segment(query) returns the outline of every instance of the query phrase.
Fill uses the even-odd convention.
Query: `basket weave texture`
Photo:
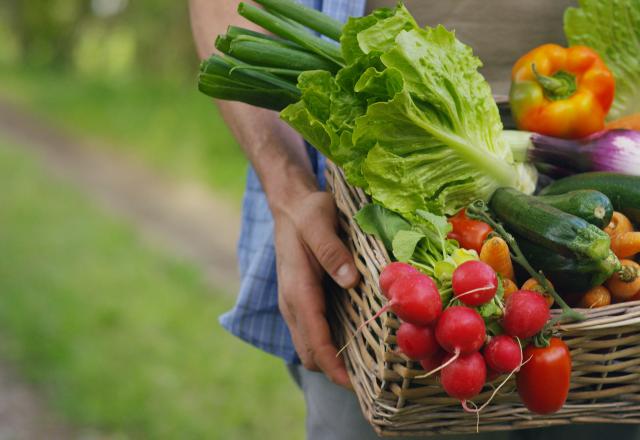
[[[640,424],[640,300],[582,311],[587,317],[586,321],[562,326],[557,332],[570,348],[573,365],[570,392],[565,406],[557,413],[543,416],[530,413],[519,400],[514,380],[510,380],[482,412],[479,419],[479,432],[530,428],[577,423],[623,423]],[[477,416],[463,412],[459,401],[446,396],[436,378],[414,379],[425,372],[418,363],[397,352],[394,334],[400,323],[392,312],[386,312],[358,333],[345,351],[347,367],[364,415],[379,434],[384,436],[476,433]],[[379,272],[390,260],[382,243],[373,236],[363,233],[352,216],[369,201],[363,190],[348,185],[341,170],[331,162],[327,165],[327,183],[334,195],[339,212],[340,223],[362,278],[358,286],[347,291],[337,290],[329,298],[330,319],[337,344],[341,346],[351,339],[359,325],[379,311],[386,302],[378,287]],[[500,377],[485,386],[482,393],[473,400],[479,404],[485,402],[504,377]]]

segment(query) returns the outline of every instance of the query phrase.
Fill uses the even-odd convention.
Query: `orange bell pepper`
[[[615,83],[613,75],[595,51],[585,46],[576,46],[565,48],[555,44],[545,44],[534,49],[520,58],[515,64],[512,70],[512,81],[510,93],[510,103],[513,116],[519,129],[536,132],[551,136],[565,138],[581,138],[603,129],[605,117],[613,101],[615,88]]]

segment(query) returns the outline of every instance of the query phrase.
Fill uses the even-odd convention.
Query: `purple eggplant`
[[[522,161],[528,160],[534,163],[542,170],[552,170],[551,174],[555,175],[554,170],[562,170],[561,174],[565,175],[591,171],[605,171],[631,175],[640,175],[640,131],[621,129],[615,129],[596,133],[588,137],[576,140],[561,139],[534,133],[510,131],[505,131],[505,138],[510,145],[516,159]]]

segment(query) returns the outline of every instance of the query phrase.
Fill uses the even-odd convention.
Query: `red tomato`
[[[464,209],[462,209],[456,214],[448,219],[449,222],[452,226],[452,231],[448,234],[448,238],[455,239],[463,248],[476,250],[479,254],[480,253],[482,245],[492,231],[492,228],[486,223],[468,218]]]
[[[521,400],[530,411],[540,414],[548,414],[553,413],[561,409],[567,398],[569,390],[572,363],[568,347],[560,338],[552,338],[548,347],[540,348],[531,345],[526,348],[523,355],[525,363],[516,376],[517,387]]]

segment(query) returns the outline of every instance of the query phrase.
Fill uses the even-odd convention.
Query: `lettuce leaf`
[[[410,262],[418,245],[425,237],[424,233],[414,230],[402,230],[397,233],[394,238],[392,244],[392,252],[397,261],[404,262]]]
[[[302,100],[284,109],[280,116],[328,157],[343,168],[350,183],[362,187],[380,204],[410,219],[418,209],[440,214],[452,214],[476,199],[488,199],[498,186],[511,186],[531,193],[535,186],[535,175],[525,172],[523,164],[515,164],[510,150],[502,137],[502,124],[488,84],[478,71],[481,63],[463,43],[443,27],[421,29],[403,5],[393,10],[383,10],[362,18],[353,18],[345,25],[341,42],[344,57],[348,64],[334,76],[322,71],[304,72],[299,79]]]
[[[425,211],[418,211],[416,216],[409,221],[395,212],[374,203],[365,206],[356,213],[354,217],[359,226],[365,233],[372,234],[379,238],[397,261],[407,262],[418,268],[425,273],[435,278],[440,286],[446,289],[450,288],[451,274],[458,263],[452,256],[460,250],[456,241],[447,238],[447,234],[452,230],[445,216],[438,216]]]
[[[402,231],[406,231],[411,229],[411,224],[407,221],[397,214],[379,205],[373,204],[368,204],[359,210],[354,217],[363,232],[374,235],[382,241],[386,249],[392,252],[393,246],[393,241],[397,234]]]
[[[640,2],[636,0],[579,0],[579,8],[570,7],[565,11],[564,20],[564,28],[567,39],[570,45],[583,45],[591,47],[598,52],[614,75],[616,82],[615,99],[608,115],[608,120],[614,120],[626,115],[640,112]]]

